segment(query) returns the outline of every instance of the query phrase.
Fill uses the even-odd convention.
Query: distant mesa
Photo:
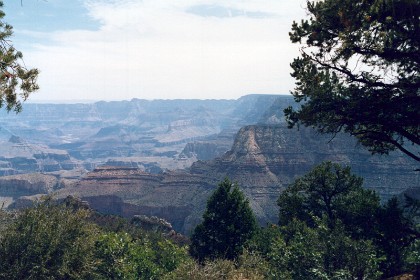
[[[10,143],[20,144],[24,143],[24,141],[21,137],[14,135],[12,135],[9,140]]]

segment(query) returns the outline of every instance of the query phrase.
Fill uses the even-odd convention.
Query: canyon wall
[[[353,138],[340,133],[334,139],[317,134],[313,129],[290,130],[284,125],[255,125],[244,127],[238,132],[231,150],[220,157],[212,160],[195,162],[188,171],[170,171],[159,174],[150,174],[135,168],[103,167],[89,173],[74,187],[60,190],[60,196],[75,195],[89,201],[95,208],[128,217],[138,214],[161,216],[173,224],[175,229],[188,234],[200,220],[208,197],[225,176],[238,183],[248,198],[260,224],[277,223],[278,208],[276,202],[280,193],[296,178],[303,175],[317,164],[327,160],[351,166],[354,173],[364,178],[364,186],[374,190],[385,200],[408,189],[416,191],[419,187],[420,177],[416,170],[416,163],[397,152],[384,156],[372,156],[365,150],[357,146]]]

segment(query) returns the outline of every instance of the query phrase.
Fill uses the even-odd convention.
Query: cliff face
[[[38,194],[47,194],[51,192],[59,187],[59,183],[58,179],[54,176],[50,175],[36,174],[25,174],[23,175],[17,175],[0,177],[0,196],[5,196],[18,197],[24,195],[26,196]]]
[[[164,169],[177,169],[189,167],[195,159],[210,159],[229,150],[233,136],[241,126],[258,122],[264,112],[279,96],[273,95],[249,95],[236,100],[144,100],[134,99],[130,101],[108,102],[100,102],[89,104],[26,104],[24,110],[18,116],[0,112],[0,176],[34,172],[48,172],[75,169],[74,162],[89,170],[107,162],[125,166],[139,166],[148,171],[157,172]],[[193,149],[194,154],[185,155],[181,153],[186,145],[197,142],[206,143]],[[218,145],[214,151],[207,148],[212,145]],[[224,138],[225,133],[229,133],[228,138]]]
[[[388,156],[372,156],[365,150],[357,146],[353,138],[339,133],[334,139],[327,135],[320,135],[311,129],[291,130],[286,128],[282,111],[287,106],[295,104],[290,96],[262,96],[253,95],[234,100],[166,100],[154,101],[136,100],[120,102],[100,102],[93,104],[53,105],[28,105],[18,121],[9,115],[0,121],[0,139],[7,139],[0,144],[0,175],[31,172],[51,172],[56,176],[44,175],[19,175],[0,178],[0,201],[12,207],[28,206],[39,195],[57,191],[56,198],[64,198],[70,195],[80,197],[101,212],[131,217],[139,214],[162,217],[170,222],[176,230],[188,234],[200,220],[208,198],[219,182],[227,176],[237,182],[248,198],[260,223],[277,222],[278,210],[276,201],[281,192],[292,182],[323,161],[328,160],[351,166],[354,173],[363,177],[365,187],[376,190],[384,200],[407,190],[413,196],[419,193],[420,183],[419,172],[414,172],[417,164],[400,153],[392,153]],[[109,165],[94,170],[77,181],[84,172],[82,167],[90,169],[103,162]],[[190,167],[187,171],[163,171]],[[240,127],[250,123],[261,123],[256,125]],[[38,143],[28,143],[22,137]],[[17,122],[13,129],[10,123]]]
[[[170,172],[162,174],[154,174],[146,173],[136,168],[116,167],[101,167],[89,173],[77,184],[73,187],[62,189],[57,193],[57,198],[63,198],[69,195],[78,196],[89,202],[91,207],[101,212],[129,217],[140,214],[151,216],[157,216],[165,219],[169,221],[177,231],[188,232],[195,226],[205,206],[206,199],[214,187],[214,185],[209,183],[204,176],[190,174],[183,172]]]
[[[21,175],[16,175],[0,177],[0,206],[9,207],[13,208],[17,206],[16,204],[24,206],[30,205],[30,203],[25,203],[31,201],[40,195],[44,195],[49,194],[63,186],[58,179],[54,176],[50,175],[36,174],[23,174]],[[22,201],[27,201],[23,204]],[[33,197],[31,198],[25,198],[27,197]]]
[[[265,125],[243,127],[238,133],[231,151],[227,152],[224,156],[209,162],[197,162],[192,165],[191,174],[212,174],[211,176],[220,178],[225,175],[238,182],[253,202],[256,209],[260,206],[268,220],[276,220],[277,214],[277,208],[275,202],[280,192],[298,177],[303,175],[323,161],[331,161],[351,166],[353,172],[364,178],[364,186],[376,191],[382,199],[387,199],[402,192],[407,188],[420,188],[420,173],[414,171],[417,167],[415,162],[400,153],[396,152],[386,156],[373,156],[362,148],[357,146],[355,140],[349,136],[341,134],[332,139],[328,136],[317,134],[313,129],[303,128],[299,131],[287,129],[286,125],[269,126]]]
[[[158,174],[149,174],[135,168],[103,167],[90,173],[74,187],[60,190],[59,196],[75,195],[89,201],[92,206],[103,211],[130,217],[136,214],[159,216],[169,221],[178,232],[189,233],[200,220],[208,198],[219,182],[226,176],[238,183],[250,201],[252,207],[260,223],[277,222],[278,210],[276,201],[281,191],[296,178],[303,175],[321,161],[329,160],[351,166],[353,171],[364,178],[365,187],[375,189],[384,200],[409,188],[418,190],[420,180],[418,172],[414,172],[416,164],[397,152],[387,156],[372,156],[366,151],[356,146],[354,139],[345,135],[338,135],[332,140],[327,136],[319,135],[311,129],[289,130],[283,125],[259,125],[244,127],[238,132],[231,150],[219,158],[209,161],[199,161],[193,164],[189,171],[175,171]]]
[[[17,174],[21,173],[42,172],[52,172],[62,170],[72,170],[81,167],[81,163],[71,157],[65,150],[53,149],[41,144],[32,144],[16,136],[12,135],[8,141],[0,144],[0,176]]]

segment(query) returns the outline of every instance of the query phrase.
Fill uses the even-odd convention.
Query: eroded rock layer
[[[414,172],[417,164],[398,152],[387,156],[373,156],[363,149],[357,146],[353,138],[345,135],[338,135],[334,138],[320,135],[311,129],[289,130],[283,125],[256,125],[243,127],[237,134],[231,150],[220,157],[210,161],[199,161],[193,164],[189,171],[173,171],[160,174],[150,174],[135,168],[117,167],[103,167],[89,173],[76,186],[60,190],[59,196],[75,195],[89,201],[92,207],[105,212],[130,217],[137,214],[162,217],[169,221],[178,232],[189,233],[199,221],[209,196],[221,180],[227,176],[238,183],[250,201],[251,205],[261,224],[269,222],[277,222],[277,210],[276,201],[281,191],[296,178],[303,175],[317,164],[323,161],[328,160],[351,166],[353,171],[364,178],[365,187],[376,190],[383,199],[399,194],[407,189],[418,190],[420,180],[418,172]]]

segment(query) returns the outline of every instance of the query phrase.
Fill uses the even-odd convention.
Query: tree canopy
[[[292,30],[289,34],[292,42],[301,44],[300,57],[294,59],[291,65],[293,71],[291,75],[296,79],[296,86],[292,94],[297,102],[301,102],[301,106],[296,109],[290,107],[284,110],[290,127],[301,124],[314,127],[320,132],[334,134],[343,131],[357,137],[358,141],[373,153],[386,154],[390,151],[398,149],[413,159],[420,161],[419,151],[420,137],[420,77],[419,73],[420,61],[420,0],[322,0],[320,1],[307,1],[308,19],[293,23]]]
[[[37,79],[39,71],[36,69],[27,69],[22,60],[23,56],[21,52],[16,50],[11,43],[10,38],[13,33],[13,27],[4,21],[5,14],[3,11],[3,1],[0,1],[0,107],[5,106],[7,111],[11,111],[20,112],[22,109],[22,101],[25,101],[31,93],[39,89],[37,82]]]
[[[350,168],[329,162],[324,162],[305,175],[295,180],[280,196],[278,200],[279,210],[279,223],[286,242],[286,248],[299,249],[298,245],[306,249],[302,251],[298,250],[290,255],[308,254],[308,268],[298,266],[306,271],[316,263],[309,252],[323,252],[321,270],[330,271],[326,274],[332,275],[340,269],[346,268],[346,264],[352,263],[351,267],[356,268],[358,257],[372,261],[371,266],[360,266],[360,274],[371,273],[377,269],[386,277],[394,276],[410,269],[419,268],[418,256],[414,253],[418,245],[415,241],[419,238],[418,218],[419,214],[418,201],[408,197],[404,205],[395,198],[390,199],[387,203],[381,205],[378,195],[371,191],[363,188],[361,178],[352,174]],[[304,233],[309,239],[313,233],[318,247],[303,245],[297,233]],[[356,260],[351,256],[357,253]],[[328,269],[332,263],[333,270]],[[305,278],[316,279],[309,276]]]
[[[248,201],[240,190],[237,184],[233,184],[226,178],[218,187],[211,196],[207,203],[207,207],[203,216],[203,222],[196,227],[191,237],[191,244],[190,249],[191,255],[201,261],[208,259],[224,258],[229,259],[235,259],[242,253],[242,249],[246,241],[252,237],[258,227],[253,213]]]
[[[355,236],[362,235],[371,235],[375,222],[375,217],[380,205],[379,197],[373,192],[362,187],[363,179],[352,174],[349,167],[343,167],[338,164],[328,162],[324,162],[314,168],[311,172],[296,180],[281,194],[278,200],[279,210],[279,221],[280,225],[286,225],[295,218],[305,222],[309,225],[316,225],[316,220],[326,215],[329,225],[333,227],[338,219],[343,221],[347,228]]]

